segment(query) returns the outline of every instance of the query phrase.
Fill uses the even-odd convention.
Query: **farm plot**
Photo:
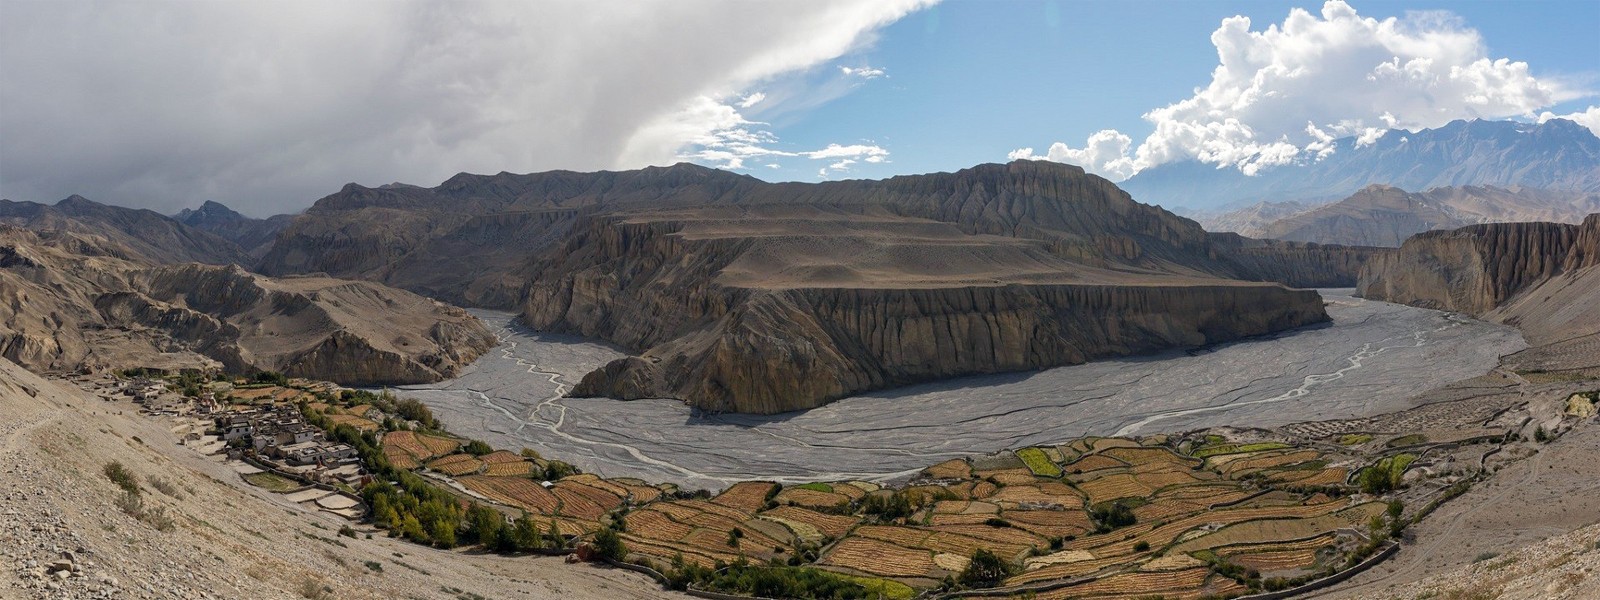
[[[383,453],[387,461],[393,466],[397,468],[409,470],[419,468],[421,464],[414,455],[400,447],[384,444],[382,448]]]
[[[1221,468],[1222,473],[1231,478],[1238,478],[1255,471],[1315,460],[1321,457],[1321,453],[1311,450],[1264,454],[1258,456],[1231,461]]]
[[[847,504],[851,501],[850,497],[830,491],[825,492],[803,487],[793,487],[785,489],[774,498],[781,505],[795,505],[807,507],[826,508]]]
[[[825,514],[796,507],[780,507],[763,513],[762,515],[805,524],[815,528],[824,535],[836,538],[843,536],[858,522],[856,518],[852,517]]]
[[[817,563],[821,565],[839,567],[877,576],[940,579],[944,573],[933,560],[933,551],[905,548],[885,542],[861,537],[850,537],[841,541],[832,548]]]
[[[454,454],[431,461],[426,465],[429,469],[452,476],[459,476],[477,473],[483,469],[483,463],[476,458],[469,454]]]
[[[1126,462],[1104,455],[1088,455],[1066,465],[1065,470],[1072,474],[1089,473],[1103,469],[1125,467],[1129,466]]]
[[[462,444],[460,440],[425,434],[416,434],[415,439],[429,450],[432,456],[442,456],[456,452]]]
[[[1201,461],[1195,458],[1178,455],[1163,447],[1145,447],[1133,448],[1113,448],[1100,453],[1101,456],[1112,457],[1132,465],[1141,465],[1155,463],[1164,463],[1188,469],[1198,465]]]
[[[1131,497],[1146,497],[1153,492],[1154,488],[1139,481],[1134,475],[1125,473],[1117,473],[1085,481],[1078,484],[1078,488],[1087,494],[1090,505],[1097,505],[1104,502]]]
[[[420,441],[414,432],[401,430],[387,433],[383,436],[381,443],[384,448],[394,448],[408,454],[418,461],[430,459],[436,456],[429,448]]]
[[[1034,447],[1020,449],[1015,452],[1019,456],[1035,476],[1054,478],[1063,475],[1061,470],[1042,449]]]
[[[1317,551],[1312,549],[1302,549],[1240,554],[1231,557],[1230,561],[1241,566],[1259,571],[1265,574],[1287,571],[1297,571],[1315,567],[1317,560]]]
[[[777,484],[769,482],[740,482],[730,487],[714,498],[712,502],[737,509],[746,513],[753,513],[760,510],[764,507],[769,493]]]
[[[499,450],[478,458],[486,464],[495,464],[521,462],[526,462],[525,458],[517,454],[503,450]]]
[[[1259,442],[1257,443],[1224,443],[1205,446],[1194,451],[1193,456],[1197,458],[1205,458],[1220,455],[1259,452],[1262,451],[1289,448],[1287,444],[1276,442]]]
[[[1224,546],[1275,543],[1312,537],[1339,529],[1363,525],[1367,519],[1384,511],[1386,505],[1376,502],[1371,502],[1332,513],[1314,517],[1278,519],[1258,519],[1229,525],[1211,533],[1178,543],[1171,548],[1172,553],[1184,553]]]
[[[1140,595],[1160,595],[1173,598],[1172,594],[1199,590],[1206,585],[1211,570],[1204,568],[1193,568],[1176,571],[1138,572],[1112,575],[1087,582],[1038,594],[1040,600],[1064,600],[1068,598],[1092,598],[1098,596],[1121,595],[1133,596]]]
[[[1003,517],[1014,527],[1047,537],[1079,536],[1095,528],[1086,512],[1080,509],[1070,509],[1066,510],[1008,510],[1003,513]]]
[[[627,532],[650,539],[668,542],[674,542],[682,540],[693,530],[692,526],[683,524],[673,520],[664,513],[647,508],[631,512],[624,517]]]
[[[503,477],[475,476],[465,476],[456,479],[466,488],[496,502],[544,515],[556,514],[559,503],[558,497],[538,483],[528,479]]]
[[[492,463],[488,464],[485,470],[485,475],[500,477],[527,477],[533,474],[534,464],[530,461],[519,460],[514,462],[506,462]]]
[[[709,568],[718,562],[728,563],[738,559],[739,555],[727,552],[696,549],[679,544],[669,544],[623,532],[622,538],[631,554],[646,556],[661,564],[670,563],[673,558],[681,555],[685,561]]]
[[[972,477],[973,473],[971,465],[965,459],[953,459],[925,468],[922,473],[927,477],[935,479],[966,479]]]
[[[1003,486],[1032,484],[1036,482],[1036,477],[1031,469],[1025,467],[1019,468],[990,471],[983,472],[985,478],[993,481]]]
[[[334,427],[341,425],[348,425],[362,432],[368,432],[377,431],[380,427],[377,423],[361,417],[350,414],[336,414],[334,415],[327,415],[327,418]]]

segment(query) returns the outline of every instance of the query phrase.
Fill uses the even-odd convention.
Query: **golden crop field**
[[[376,431],[380,428],[379,424],[364,418],[358,416],[347,414],[337,414],[335,415],[328,415],[327,418],[335,427],[339,425],[347,425],[363,432]]]
[[[1262,573],[1268,573],[1278,571],[1304,569],[1313,567],[1316,563],[1316,551],[1311,549],[1289,550],[1242,554],[1235,555],[1229,559],[1233,562],[1248,568],[1254,569]]]
[[[1052,564],[1037,569],[1029,570],[1014,576],[1006,581],[1006,585],[1018,585],[1079,577],[1095,573],[1109,567],[1125,564],[1127,560],[1123,557],[1111,557],[1109,558],[1085,560]],[[1048,561],[1052,554],[1041,558]]]
[[[727,552],[701,550],[677,544],[668,544],[623,532],[622,537],[630,553],[646,555],[652,557],[662,564],[669,563],[676,555],[682,555],[686,561],[705,567],[712,567],[717,561],[731,562],[737,559],[739,555]],[[725,547],[726,551],[734,549]]]
[[[930,531],[908,527],[879,525],[864,525],[855,529],[851,535],[865,537],[882,541],[905,547],[919,547],[931,535]]]
[[[765,504],[767,495],[776,484],[769,482],[740,482],[730,487],[712,499],[713,503],[734,508],[747,513],[753,513],[762,509]]]
[[[429,448],[421,443],[414,432],[401,430],[387,433],[383,437],[380,444],[384,447],[393,447],[408,453],[418,460],[425,460],[433,457],[434,455]]]
[[[1281,519],[1259,519],[1235,523],[1209,534],[1179,543],[1172,548],[1169,552],[1192,552],[1204,549],[1245,544],[1263,544],[1308,538],[1343,527],[1362,526],[1371,516],[1382,513],[1385,507],[1383,503],[1371,502],[1332,513],[1312,517]]]
[[[416,434],[415,439],[428,449],[432,456],[443,456],[454,452],[462,445],[461,441],[453,439],[425,434]]]
[[[1173,571],[1141,572],[1117,574],[1039,594],[1038,599],[1090,598],[1096,596],[1117,594],[1136,595],[1143,594],[1168,596],[1166,592],[1196,590],[1205,585],[1211,571],[1207,567]]]
[[[849,537],[837,543],[819,560],[818,564],[836,566],[870,574],[889,577],[920,577],[937,579],[943,571],[933,562],[931,551],[909,549],[884,542],[860,537]]]
[[[666,541],[676,541],[681,540],[689,534],[693,527],[674,521],[666,514],[646,508],[628,513],[625,518],[627,532],[652,539]]]
[[[483,463],[469,454],[454,454],[430,461],[427,465],[429,469],[453,476],[458,476],[476,473],[483,468]]]
[[[1190,457],[1178,455],[1163,447],[1139,447],[1137,448],[1114,448],[1103,451],[1099,455],[1118,459],[1133,465],[1139,465],[1153,463],[1166,463],[1186,468],[1200,464],[1200,460]]]
[[[468,489],[500,503],[545,515],[555,515],[558,502],[555,496],[538,483],[528,479],[503,477],[475,476],[465,476],[456,479]]]
[[[512,452],[503,450],[499,450],[483,456],[478,459],[488,464],[495,464],[525,461],[524,457]]]
[[[965,459],[952,459],[926,468],[922,471],[929,477],[937,479],[966,479],[972,477],[972,467]]]
[[[790,504],[809,507],[820,507],[825,508],[847,503],[851,501],[850,497],[837,493],[820,491],[797,487],[791,487],[785,489],[777,495],[776,500],[779,504]]]
[[[1083,457],[1064,466],[1064,471],[1068,473],[1087,473],[1103,469],[1125,467],[1129,466],[1126,462],[1108,456],[1096,454]]]
[[[1094,527],[1086,512],[1080,509],[1070,509],[1066,510],[1007,510],[1002,516],[1016,527],[1049,537],[1063,537],[1067,535],[1080,536]]]
[[[488,464],[485,473],[487,475],[501,477],[508,477],[512,476],[521,477],[525,477],[531,475],[535,466],[532,462],[519,460],[515,462],[504,462]]]
[[[558,482],[550,490],[561,502],[560,514],[571,516],[587,520],[597,520],[610,509],[598,503],[578,488],[583,486],[575,484],[568,484],[564,482]]]
[[[1129,497],[1147,497],[1154,489],[1138,481],[1132,474],[1118,473],[1078,483],[1078,488],[1088,495],[1088,501],[1092,506],[1104,502]]]
[[[764,512],[761,516],[770,516],[781,519],[805,524],[815,528],[823,534],[835,538],[841,537],[858,522],[856,518],[852,517],[825,514],[797,507],[780,507]]]
[[[399,447],[385,444],[382,449],[385,457],[390,464],[397,468],[409,470],[419,468],[420,464],[412,454]]]
[[[1263,455],[1231,461],[1221,470],[1230,477],[1238,477],[1252,471],[1314,460],[1322,457],[1319,452],[1311,450],[1303,450],[1277,453],[1263,453]]]

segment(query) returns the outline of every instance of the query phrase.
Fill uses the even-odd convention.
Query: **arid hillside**
[[[494,344],[493,336],[474,318],[457,308],[378,284],[317,277],[270,278],[248,273],[239,267],[192,263],[152,265],[133,258],[136,254],[109,240],[63,231],[35,232],[8,226],[0,229],[0,355],[37,371],[140,367],[172,369],[217,365],[232,372],[269,370],[338,381],[353,385],[434,381],[448,377]]]
[[[662,591],[654,581],[626,571],[562,565],[559,558],[483,555],[430,549],[384,535],[345,537],[335,533],[349,522],[324,512],[302,510],[279,494],[244,485],[235,471],[182,445],[166,423],[99,399],[62,381],[46,381],[5,359],[0,363],[0,459],[5,465],[0,481],[0,598],[345,598],[358,599],[478,597],[583,600],[686,598]],[[112,461],[120,463],[142,490],[137,507],[123,500],[124,492],[103,473]],[[56,564],[63,560],[72,567],[56,575]]]

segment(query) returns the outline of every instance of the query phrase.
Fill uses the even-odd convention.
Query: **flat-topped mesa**
[[[575,226],[567,242],[536,267],[521,314],[531,327],[608,339],[639,354],[587,374],[572,395],[633,398],[673,397],[705,410],[770,414],[812,408],[855,393],[956,376],[1040,369],[1097,359],[1223,342],[1328,320],[1318,294],[1279,286],[1128,270],[1109,271],[1064,260],[1049,242],[967,233],[954,224],[823,207],[788,207],[732,212],[686,210],[593,217]]]
[[[1541,284],[1557,274],[1592,264],[1600,236],[1591,230],[1600,229],[1600,215],[1590,215],[1583,225],[1552,223],[1511,223],[1476,225],[1453,230],[1422,232],[1406,240],[1397,253],[1384,255],[1372,261],[1363,269],[1357,289],[1363,297],[1482,316],[1528,288]]]

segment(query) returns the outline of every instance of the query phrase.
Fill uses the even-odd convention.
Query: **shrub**
[[[129,494],[136,495],[140,493],[140,488],[134,475],[123,465],[117,461],[113,461],[106,464],[103,469],[106,477]]]
[[[1108,532],[1117,528],[1135,524],[1137,520],[1130,507],[1121,502],[1110,502],[1094,507],[1091,511],[1091,517],[1099,524],[1097,530],[1103,533]]]
[[[1550,436],[1545,429],[1541,426],[1536,427],[1534,434],[1535,441],[1542,443],[1550,441]]]
[[[494,449],[485,442],[478,440],[471,440],[463,447],[464,451],[475,456],[482,456],[494,452]]]
[[[597,554],[603,558],[619,561],[623,560],[627,553],[626,546],[618,533],[611,529],[603,529],[594,535],[593,546]]]
[[[957,580],[962,584],[972,587],[993,587],[999,584],[1016,571],[1016,567],[987,549],[979,549],[974,552],[967,566],[961,573]]]
[[[1146,541],[1140,541],[1134,545],[1133,549],[1137,552],[1144,552],[1150,550],[1150,544]]]
[[[288,385],[288,377],[280,373],[273,371],[259,371],[251,377],[251,383],[264,384],[271,384],[280,386],[284,386]]]
[[[353,539],[357,537],[356,535],[356,531],[348,525],[342,525],[338,531],[338,535],[351,538]]]
[[[383,567],[381,563],[377,561],[367,560],[369,561],[364,561],[364,565],[370,570],[379,573],[383,573]]]
[[[156,476],[149,476],[146,481],[154,488],[169,496],[176,498],[181,498],[181,494],[178,490],[175,485],[160,477]]]

